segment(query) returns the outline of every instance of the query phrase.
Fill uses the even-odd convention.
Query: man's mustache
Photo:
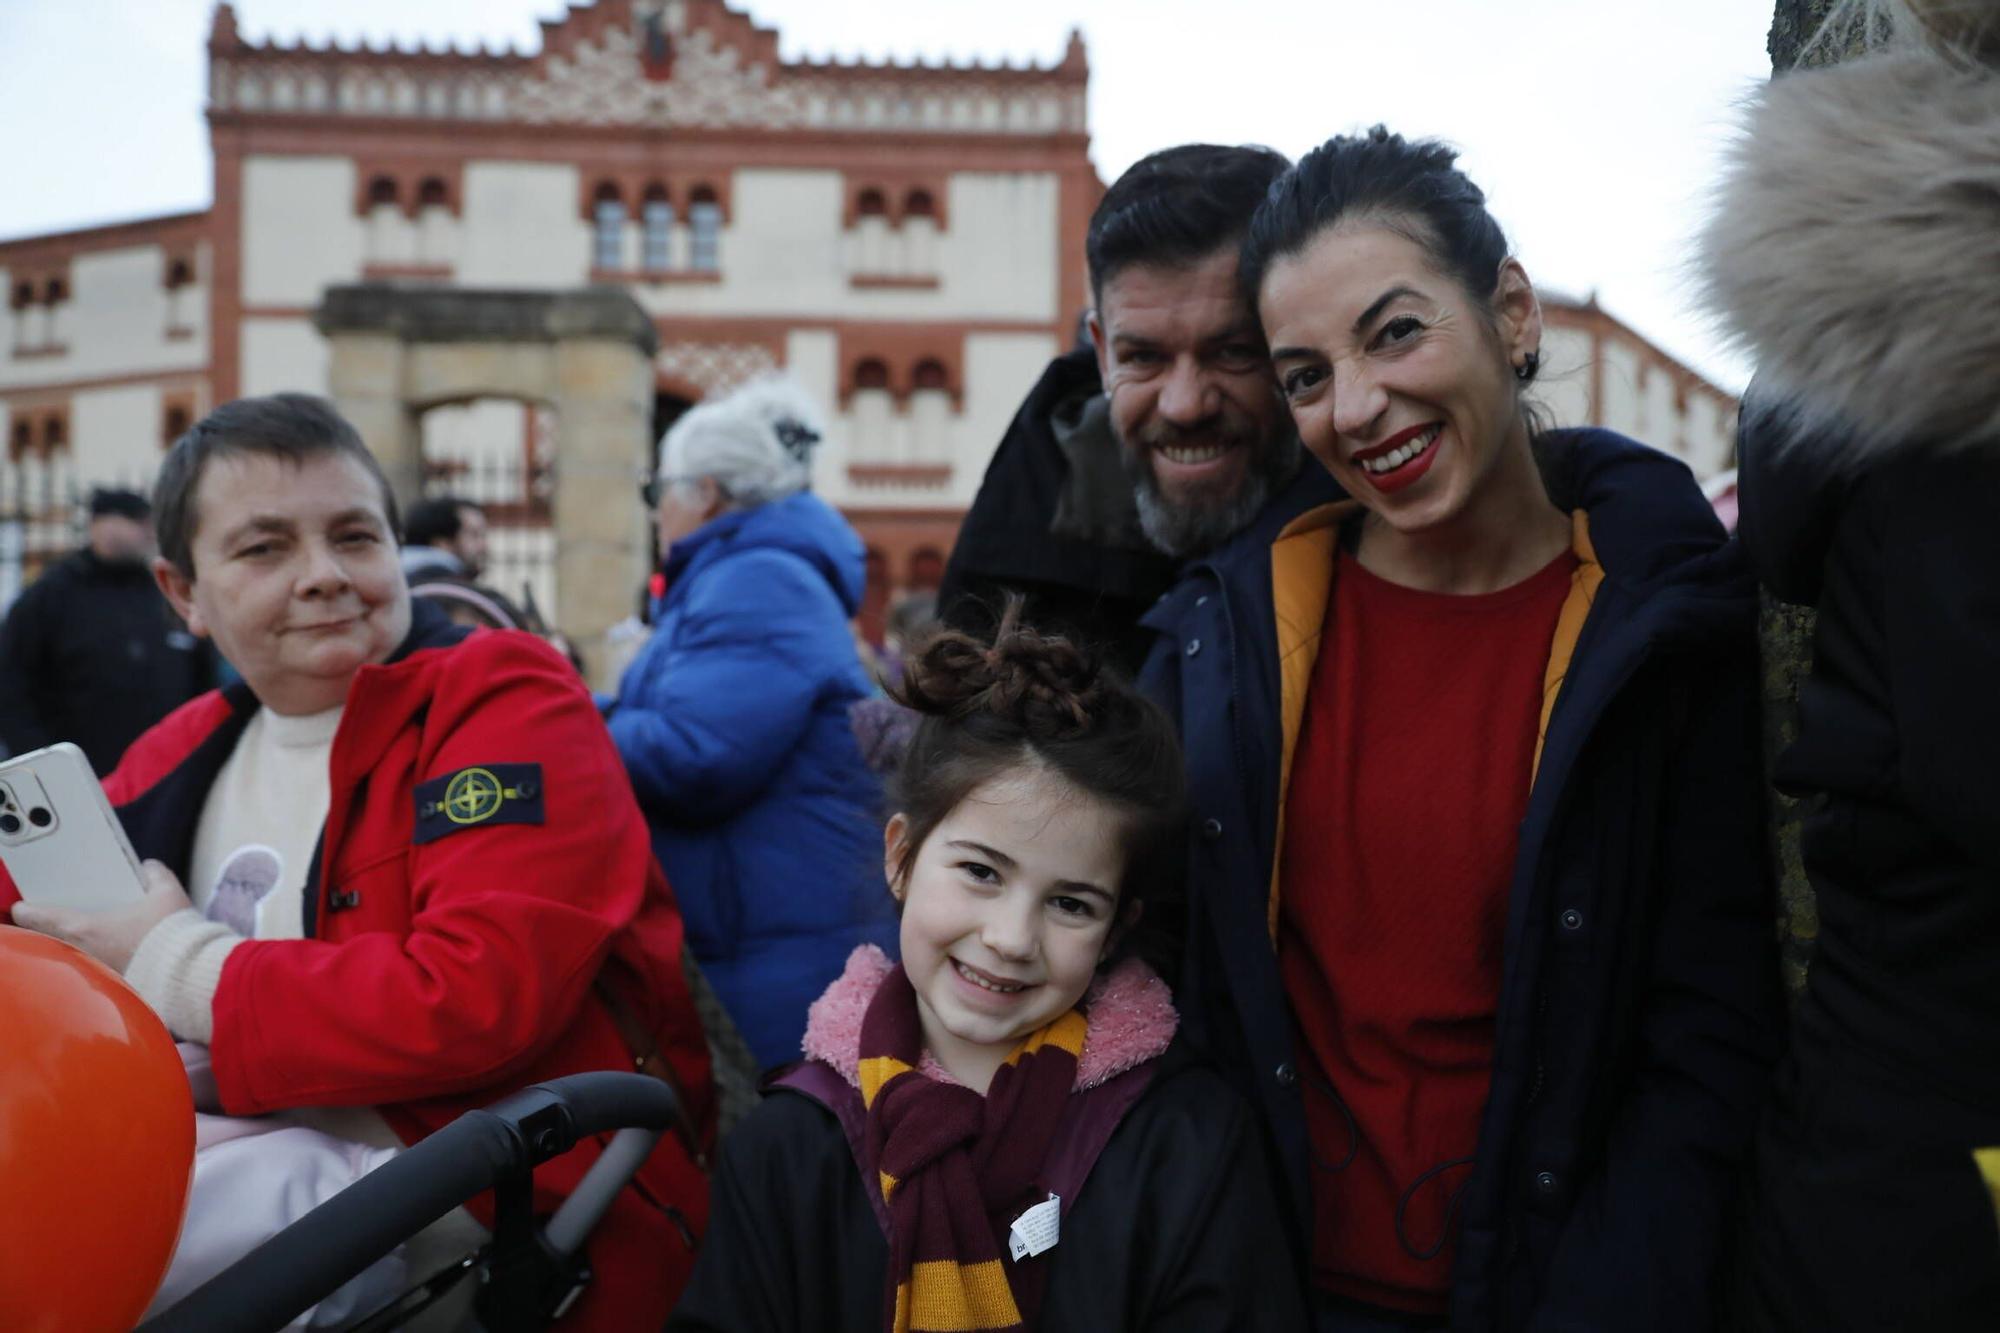
[[[1225,415],[1219,414],[1201,423],[1187,426],[1158,421],[1149,422],[1132,436],[1132,442],[1141,449],[1152,450],[1168,447],[1216,443],[1231,447],[1254,443],[1254,432],[1247,423],[1232,420]]]

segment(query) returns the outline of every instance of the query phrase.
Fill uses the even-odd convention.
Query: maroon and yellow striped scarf
[[[898,965],[876,990],[862,1023],[858,1072],[872,1166],[890,1219],[890,1256],[885,1303],[890,1333],[961,1333],[1032,1328],[1046,1279],[1046,1255],[1015,1261],[1006,1257],[1005,1239],[1015,1217],[1048,1197],[1035,1183],[1075,1079],[1086,1030],[1086,1018],[1075,1008],[1023,1039],[1009,1055],[984,1097],[965,1087],[935,1081],[919,1072],[923,1041],[914,990]]]

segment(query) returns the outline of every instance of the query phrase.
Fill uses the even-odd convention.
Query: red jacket
[[[607,988],[650,1027],[689,1095],[696,1124],[712,1124],[705,1040],[680,968],[682,925],[618,757],[588,694],[567,662],[529,634],[487,630],[462,639],[424,610],[398,657],[357,674],[332,750],[329,812],[305,895],[306,939],[248,941],[230,952],[214,1002],[213,1062],[224,1110],[244,1116],[297,1106],[374,1105],[404,1142],[415,1142],[463,1113],[537,1081],[582,1071],[632,1068],[632,1057],[597,990]],[[696,1237],[706,1228],[705,1178],[669,1136],[600,1226],[589,1247],[596,1279],[563,1326],[576,1329],[660,1327],[694,1260],[665,1209],[675,1209]],[[141,736],[104,784],[138,851],[186,876],[202,801],[258,704],[242,686],[196,698]],[[509,798],[488,818],[443,823],[435,802],[451,774],[505,765]],[[597,1156],[598,1144],[585,1143],[536,1172],[536,1210],[553,1209]],[[471,1210],[490,1226],[490,1198]],[[0,912],[17,895],[0,882]]]

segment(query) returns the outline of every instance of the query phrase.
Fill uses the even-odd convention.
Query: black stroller
[[[456,1206],[490,1188],[495,1191],[495,1222],[490,1243],[346,1328],[346,1333],[376,1333],[401,1327],[466,1282],[478,1283],[474,1317],[480,1333],[523,1333],[545,1329],[572,1305],[592,1278],[583,1256],[583,1242],[665,1133],[674,1132],[692,1149],[696,1140],[684,1109],[664,1081],[632,1073],[595,1072],[535,1085],[454,1121],[334,1196],[141,1327],[140,1333],[263,1333],[280,1328]],[[532,1213],[531,1171],[591,1135],[616,1134],[562,1206],[540,1226]]]

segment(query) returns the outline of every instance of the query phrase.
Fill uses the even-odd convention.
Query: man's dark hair
[[[1086,251],[1094,301],[1101,303],[1104,285],[1121,269],[1136,264],[1184,267],[1237,244],[1271,185],[1291,165],[1283,155],[1267,147],[1188,144],[1153,152],[1130,167],[1111,185],[1093,213],[1087,233]]]
[[[456,540],[463,526],[463,511],[480,509],[476,504],[453,495],[440,495],[421,499],[411,505],[404,520],[403,528],[405,544],[413,546],[426,546]]]
[[[1347,220],[1365,220],[1393,230],[1423,248],[1441,272],[1452,277],[1480,310],[1490,301],[1509,252],[1505,234],[1487,209],[1484,193],[1456,165],[1457,153],[1436,139],[1408,140],[1378,124],[1362,135],[1336,136],[1310,152],[1272,189],[1250,224],[1241,251],[1238,276],[1254,309],[1262,277],[1277,260],[1303,252],[1317,235]]]
[[[143,523],[150,515],[150,506],[144,496],[130,489],[101,487],[92,489],[88,501],[88,511],[91,518],[115,516]]]
[[[398,508],[386,475],[355,429],[323,398],[296,392],[232,400],[209,413],[173,444],[162,463],[154,491],[155,528],[161,554],[186,578],[195,578],[191,549],[199,519],[194,503],[198,484],[209,462],[217,458],[256,455],[274,457],[295,467],[322,454],[341,454],[355,459],[380,487],[386,520],[393,534],[400,533]]]

